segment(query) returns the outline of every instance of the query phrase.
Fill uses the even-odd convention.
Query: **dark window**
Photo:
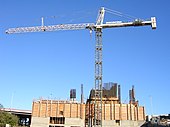
[[[60,115],[63,115],[63,111],[60,111]]]
[[[50,117],[50,124],[65,124],[65,117]]]
[[[115,120],[116,124],[120,126],[120,120],[116,120],[116,122]]]

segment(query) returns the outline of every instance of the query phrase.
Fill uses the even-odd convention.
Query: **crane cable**
[[[134,19],[132,20],[137,19],[139,19],[137,17],[126,14],[123,13],[118,11],[106,8],[105,7],[105,11],[111,14],[116,15],[120,17],[123,17],[127,19],[132,19],[130,20]]]
[[[52,19],[56,20],[57,19],[63,19],[66,21],[64,22],[71,23],[74,21],[78,20],[87,19],[89,17],[91,17],[95,15],[97,13],[94,11],[77,11],[71,14],[66,14],[68,13],[58,15],[56,16],[57,15],[49,16],[45,16],[44,18]]]

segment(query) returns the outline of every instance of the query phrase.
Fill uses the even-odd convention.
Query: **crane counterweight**
[[[151,17],[151,19],[152,25],[151,23],[152,29],[156,29],[157,25],[156,27],[156,17]]]

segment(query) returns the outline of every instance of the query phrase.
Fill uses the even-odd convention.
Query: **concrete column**
[[[121,110],[122,104],[120,104],[119,111],[119,119],[122,120],[122,117],[121,112],[122,114]]]
[[[110,105],[110,120],[113,120],[112,115],[113,117],[113,113],[112,108],[113,102],[111,100]]]
[[[41,99],[39,102],[39,114],[38,112],[40,118],[41,116]]]
[[[113,118],[115,121],[115,104],[113,104],[114,109],[113,107],[114,110],[113,111]]]
[[[105,111],[106,113],[105,109],[106,111],[105,106],[105,101],[104,104],[104,121],[105,119]]]
[[[70,119],[72,114],[72,112],[71,114],[72,110],[72,103],[70,103]]]
[[[48,117],[48,101],[47,99],[46,108],[46,115],[44,116]]]
[[[57,101],[57,105],[56,109],[57,107],[56,112],[56,118],[58,116],[59,108],[59,101]]]
[[[51,99],[50,108],[50,116],[52,116],[52,101]]]
[[[127,120],[129,120],[129,105],[127,103]]]

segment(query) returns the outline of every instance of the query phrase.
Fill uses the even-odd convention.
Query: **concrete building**
[[[81,103],[74,101],[74,99],[70,99],[73,101],[49,100],[45,100],[41,99],[39,100],[33,101],[32,110],[32,118],[31,127],[78,127],[93,126],[94,116],[94,90],[91,90],[90,94],[89,99],[87,99],[86,103],[81,102]],[[102,123],[103,127],[119,126],[122,127],[140,127],[145,121],[145,114],[144,107],[138,105],[138,101],[135,100],[134,93],[134,86],[132,89],[133,93],[129,94],[131,95],[133,94],[132,98],[131,98],[133,101],[130,100],[128,104],[122,104],[121,102],[120,89],[120,85],[114,84],[112,84],[109,88],[107,84],[107,89],[103,88],[102,109]]]
[[[80,126],[84,126],[85,114],[85,104],[72,101],[46,100],[38,100],[33,102],[32,113],[32,121],[31,126],[34,127],[57,127],[61,126],[63,127]]]
[[[144,107],[138,105],[138,101],[135,100],[134,87],[134,86],[132,87],[131,94],[129,94],[131,99],[129,100],[129,104],[125,104],[121,103],[120,87],[121,86],[115,83],[108,83],[113,85],[112,86],[111,85],[109,90],[107,84],[107,89],[103,88],[102,108],[102,126],[105,127],[118,126],[125,127],[138,127],[142,125],[145,121],[145,114]],[[90,94],[90,98],[87,100],[86,111],[86,125],[88,125],[93,126],[94,116],[94,100],[95,102],[94,94],[94,90],[91,90]],[[98,100],[98,103],[100,103],[100,100]],[[131,101],[132,100],[134,101]]]

